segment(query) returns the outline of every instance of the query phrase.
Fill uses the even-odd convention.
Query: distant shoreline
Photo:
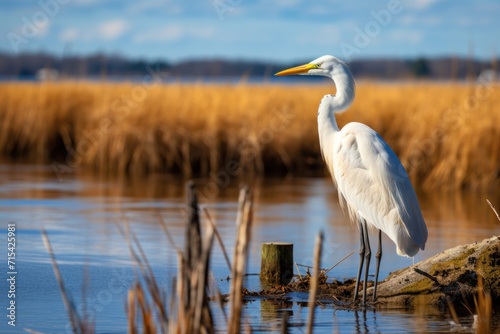
[[[123,78],[147,75],[151,70],[161,71],[175,78],[201,78],[206,81],[210,78],[259,78],[265,80],[281,69],[306,62],[307,60],[283,63],[243,60],[219,59],[215,58],[205,59],[201,58],[176,62],[170,62],[163,60],[154,61],[141,59],[130,59],[115,55],[96,54],[85,56],[72,56],[58,57],[50,54],[40,53],[23,53],[16,55],[4,53],[0,53],[0,77],[17,78],[23,79],[36,76],[39,71],[43,69],[57,72],[60,77],[85,78]],[[488,69],[499,70],[495,67],[499,60],[482,60],[451,56],[441,57],[421,57],[409,59],[393,58],[386,58],[356,59],[348,63],[355,78],[367,78],[377,80],[396,80],[418,78],[451,81],[470,79],[478,76],[483,70]]]

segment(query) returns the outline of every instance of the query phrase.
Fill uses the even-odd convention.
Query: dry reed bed
[[[227,174],[234,176],[243,172],[308,174],[325,171],[321,158],[317,136],[316,111],[322,96],[335,90],[332,85],[299,86],[174,84],[168,85],[150,85],[123,83],[62,82],[58,83],[0,83],[0,155],[18,160],[50,163],[58,174],[70,173],[79,168],[114,174],[139,174],[158,171],[181,173],[187,178],[193,174],[205,176]],[[370,125],[383,136],[405,165],[414,183],[429,189],[497,188],[500,180],[500,114],[496,107],[500,104],[500,87],[496,85],[474,84],[446,84],[424,83],[386,84],[363,82],[358,85],[356,101],[348,112],[339,116],[339,126],[354,120]]]

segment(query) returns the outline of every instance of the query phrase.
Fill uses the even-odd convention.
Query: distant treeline
[[[38,71],[43,68],[57,71],[59,77],[122,77],[144,75],[153,70],[156,72],[160,71],[168,73],[175,78],[182,77],[206,78],[213,77],[251,77],[264,78],[272,76],[277,71],[302,62],[286,63],[282,64],[258,61],[215,59],[199,59],[176,62],[170,62],[163,60],[151,61],[140,59],[129,59],[121,56],[113,55],[97,54],[85,56],[69,56],[59,57],[45,53],[25,53],[16,55],[0,53],[0,76],[10,78],[24,78],[35,77]],[[496,67],[496,61],[492,62],[455,57],[427,58],[422,57],[413,59],[363,59],[350,61],[350,68],[355,76],[363,78],[386,79],[423,78],[442,80],[460,80],[477,77],[483,70]],[[304,58],[303,62],[309,62]]]

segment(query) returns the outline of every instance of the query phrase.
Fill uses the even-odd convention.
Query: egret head
[[[345,63],[339,59],[334,56],[326,55],[318,58],[310,62],[310,63],[287,69],[279,72],[275,74],[275,76],[298,75],[317,75],[322,76],[333,77],[336,72],[339,71],[345,72],[347,68]]]

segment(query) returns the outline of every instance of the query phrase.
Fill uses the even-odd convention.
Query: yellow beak
[[[279,72],[274,75],[277,76],[284,76],[298,74],[306,73],[310,70],[319,68],[317,64],[309,63],[308,64],[302,65],[284,70]]]

